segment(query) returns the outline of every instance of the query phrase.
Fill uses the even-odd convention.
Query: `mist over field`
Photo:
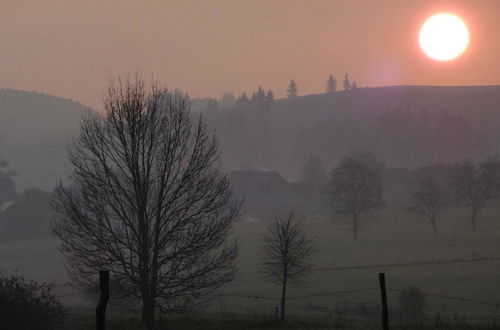
[[[71,9],[66,2],[7,4],[8,17],[0,16],[4,46],[0,56],[0,329],[383,329],[496,328],[500,298],[500,90],[498,3],[494,1],[380,1],[378,5],[362,1],[237,1],[214,0],[135,3],[130,1],[80,4]],[[448,39],[464,41],[458,53],[449,55],[455,44],[430,49],[444,22],[422,37],[423,22],[444,13],[451,13],[467,31]],[[23,18],[19,27],[13,17]]]
[[[242,215],[234,225],[233,235],[240,245],[237,277],[222,290],[228,297],[220,297],[202,308],[207,313],[229,312],[273,315],[276,301],[256,297],[278,296],[278,291],[260,271],[261,240],[274,217],[287,215],[291,211],[306,224],[318,245],[306,286],[293,289],[293,296],[305,296],[290,301],[288,309],[295,314],[319,319],[337,317],[335,313],[342,313],[345,322],[355,319],[370,323],[378,316],[377,272],[386,272],[391,288],[402,289],[413,284],[425,293],[494,303],[497,298],[495,288],[497,268],[499,224],[495,215],[499,207],[496,197],[489,201],[478,218],[475,233],[470,228],[470,212],[466,204],[458,201],[450,202],[438,220],[436,234],[425,215],[408,211],[414,193],[419,190],[419,167],[434,165],[453,167],[467,159],[478,163],[489,157],[496,157],[499,126],[500,87],[438,87],[402,86],[398,87],[370,88],[304,96],[269,101],[225,104],[220,100],[192,100],[192,117],[202,114],[219,142],[221,162],[236,195],[243,200]],[[66,157],[66,146],[78,133],[80,116],[90,109],[73,102],[46,95],[4,89],[0,96],[4,154],[15,174],[5,173],[1,182],[2,209],[0,214],[2,272],[15,272],[31,279],[55,283],[54,291],[68,307],[90,308],[95,304],[96,294],[76,291],[66,273],[64,258],[57,249],[59,241],[52,231],[55,213],[51,206],[54,188],[60,180],[69,181],[71,167]],[[344,158],[357,153],[369,153],[380,162],[384,207],[360,218],[359,237],[353,241],[350,216],[334,217],[330,192],[332,171]],[[451,322],[454,312],[471,321],[485,314],[482,308],[452,300],[442,302],[429,296],[426,309]],[[388,293],[396,316],[399,307],[397,290]],[[449,174],[438,174],[444,188],[450,185]],[[452,188],[447,188],[447,194],[454,198]],[[31,127],[25,135],[20,127]],[[474,277],[475,285],[470,285],[470,276]]]

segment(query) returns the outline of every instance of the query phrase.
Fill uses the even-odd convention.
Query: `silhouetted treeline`
[[[305,161],[312,156],[317,156],[328,167],[353,150],[367,150],[392,166],[414,168],[436,162],[455,162],[466,158],[481,159],[495,152],[500,138],[500,86],[486,87],[408,87],[360,88],[332,93],[282,99],[271,102],[238,102],[233,106],[207,112],[208,122],[215,129],[221,145],[224,163],[228,169],[272,169],[284,174],[288,179],[298,180]]]

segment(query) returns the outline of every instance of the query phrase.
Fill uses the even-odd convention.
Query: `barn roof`
[[[242,171],[238,170],[230,172],[229,178],[231,185],[236,192],[245,194],[263,192],[281,192],[287,190],[289,186],[288,182],[277,172],[269,171]]]

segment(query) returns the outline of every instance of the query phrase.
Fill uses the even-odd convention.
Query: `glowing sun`
[[[430,17],[423,25],[419,34],[419,40],[420,46],[424,53],[431,58],[440,61],[446,61],[451,60],[461,55],[467,47],[469,40],[469,32],[464,22],[458,17],[454,15],[446,13],[442,13]]]

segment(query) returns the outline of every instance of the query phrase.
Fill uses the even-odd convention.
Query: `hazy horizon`
[[[87,0],[0,0],[0,311],[0,329],[68,330],[101,329],[157,330],[262,329],[390,329],[488,329],[497,328],[500,298],[498,274],[500,243],[500,0]]]
[[[299,95],[323,93],[327,77],[331,72],[340,82],[345,72],[362,87],[401,85],[500,85],[500,66],[493,66],[500,53],[500,27],[495,16],[500,10],[500,1],[407,1],[387,0],[374,2],[362,1],[230,1],[220,0],[207,2],[187,1],[151,1],[145,2],[119,1],[73,3],[70,7],[65,1],[53,1],[49,4],[35,1],[7,2],[3,4],[0,24],[2,28],[0,60],[0,87],[36,91],[71,99],[98,109],[103,108],[100,98],[110,79],[129,73],[139,72],[147,77],[151,75],[171,88],[180,88],[194,97],[219,97],[226,91],[239,95],[244,91],[250,93],[259,86],[272,90],[277,98],[284,97],[290,78],[297,82]],[[470,32],[470,45],[461,57],[446,63],[433,61],[423,54],[417,42],[418,31],[425,19],[434,12],[454,12],[465,20]]]

